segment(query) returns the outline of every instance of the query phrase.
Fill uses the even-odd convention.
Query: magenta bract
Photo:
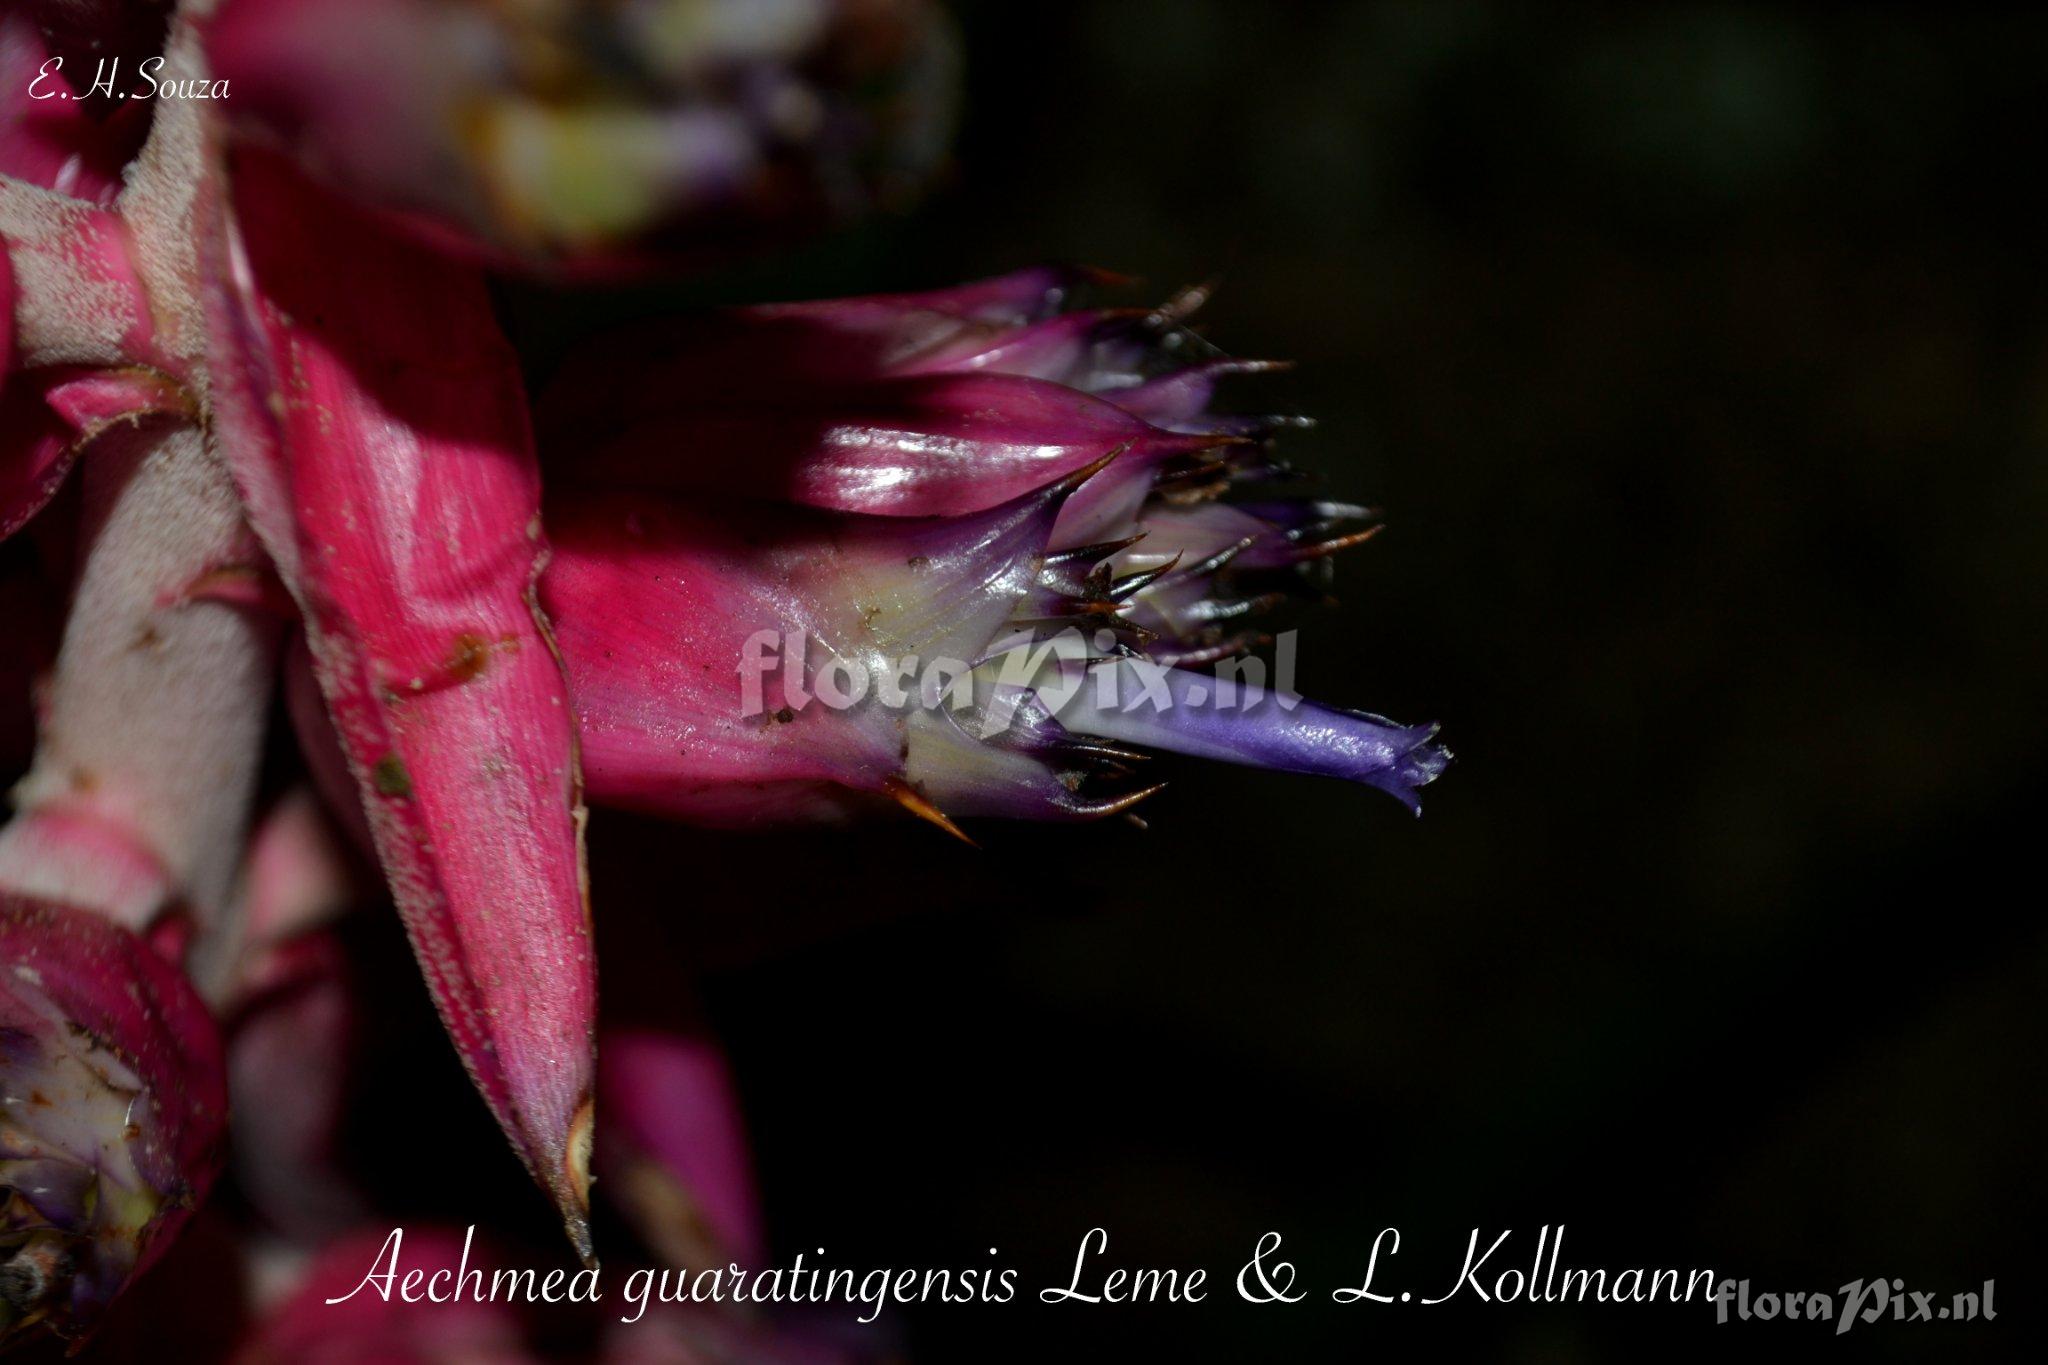
[[[585,1250],[595,981],[583,871],[576,737],[564,679],[532,592],[546,552],[539,521],[539,489],[514,358],[497,331],[480,276],[397,241],[269,159],[251,154],[236,163],[234,220],[213,243],[219,284],[209,302],[216,423],[255,531],[302,610],[312,662],[402,915],[445,1023],[487,1102]]]
[[[41,511],[59,489],[79,455],[88,445],[124,424],[132,428],[153,417],[192,415],[185,392],[158,372],[137,367],[111,368],[55,366],[18,375],[0,397],[0,540],[10,536]]]
[[[723,1055],[709,1039],[644,1029],[606,1031],[598,1073],[601,1128],[596,1160],[607,1198],[626,1215],[662,1265],[680,1267],[760,1266],[765,1255],[765,1236],[735,1086]]]

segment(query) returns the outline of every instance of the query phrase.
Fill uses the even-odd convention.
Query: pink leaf
[[[573,718],[561,669],[533,591],[543,561],[537,477],[517,368],[495,324],[480,274],[421,253],[299,181],[278,162],[252,152],[234,164],[236,224],[220,219],[207,247],[217,432],[257,532],[303,611],[314,668],[367,813],[379,855],[441,1015],[473,1078],[523,1158],[554,1200],[585,1255],[595,985],[581,841],[582,807]]]

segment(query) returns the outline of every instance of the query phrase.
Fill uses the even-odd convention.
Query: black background
[[[1063,1284],[1082,1234],[1105,1226],[1116,1265],[1208,1267],[1210,1301],[1176,1308],[926,1306],[900,1315],[919,1359],[1341,1359],[1380,1349],[1474,1359],[1619,1360],[1821,1350],[1826,1329],[1784,1322],[1715,1326],[1705,1306],[1332,1306],[1386,1225],[1407,1239],[1383,1286],[1444,1293],[1476,1225],[1526,1257],[1541,1224],[1567,1224],[1567,1265],[1706,1267],[1782,1292],[1887,1276],[1946,1294],[1997,1278],[1999,1324],[1872,1324],[1844,1344],[1878,1359],[2005,1354],[2033,1316],[2044,1231],[2044,967],[2037,848],[2047,753],[2048,300],[2037,189],[2047,34],[2040,19],[1937,8],[1616,7],[1107,0],[970,8],[971,101],[954,184],[920,217],[748,282],[757,294],[932,285],[1054,257],[1141,274],[1154,294],[1217,276],[1206,334],[1234,353],[1299,359],[1295,375],[1240,383],[1238,400],[1298,406],[1323,424],[1286,448],[1338,492],[1386,507],[1391,530],[1341,564],[1341,607],[1303,619],[1304,691],[1408,719],[1440,718],[1458,759],[1414,821],[1376,792],[1188,763],[1146,812],[1151,830],[982,828],[979,854],[916,827],[795,841],[677,842],[672,915],[818,926],[812,946],[710,977],[708,999],[746,1087],[777,1244],[875,1264],[980,1264],[994,1245],[1030,1287]],[[1264,1231],[1278,1230],[1312,1298],[1290,1308],[1241,1305],[1230,1282]],[[904,917],[843,935],[825,928],[880,902]],[[597,845],[672,837],[609,825]]]

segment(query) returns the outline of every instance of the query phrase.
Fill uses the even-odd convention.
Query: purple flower
[[[1286,593],[1315,592],[1333,551],[1365,538],[1363,509],[1285,495],[1267,439],[1287,422],[1216,414],[1209,403],[1219,377],[1252,368],[1203,348],[1180,324],[1190,301],[1157,311],[1059,312],[1072,275],[1037,270],[944,292],[757,308],[625,335],[577,360],[542,405],[555,553],[542,588],[577,698],[590,797],[721,825],[842,816],[892,801],[949,828],[953,816],[1084,817],[1121,811],[1154,788],[1135,777],[1147,749],[1365,781],[1408,802],[1446,763],[1429,726],[1409,727],[1275,693],[1245,652],[1245,622]]]

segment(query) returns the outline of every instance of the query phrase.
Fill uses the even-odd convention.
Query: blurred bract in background
[[[229,84],[233,123],[292,153],[306,169],[442,241],[533,264],[614,251],[729,249],[911,198],[945,150],[957,94],[957,57],[949,26],[926,0],[753,0],[749,3],[549,0],[506,7],[456,0],[373,0],[341,6],[320,0],[228,0],[210,20],[209,69]]]

